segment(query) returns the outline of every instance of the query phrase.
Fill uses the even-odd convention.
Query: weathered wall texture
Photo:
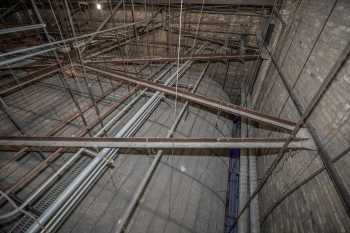
[[[288,152],[259,196],[261,213],[262,231],[274,233],[281,232],[350,232],[350,221],[331,181],[325,170],[289,195],[274,210],[268,211],[285,193],[307,178],[316,170],[323,166],[319,156],[316,152]],[[335,1],[325,0],[303,0],[300,7],[296,12],[296,17],[293,22],[293,9],[297,6],[299,1],[288,1],[283,16],[287,21],[287,29],[291,24],[291,30],[286,30],[285,40],[280,40],[275,54],[282,70],[302,106],[304,111],[335,63],[337,59],[350,39],[350,2],[346,0],[336,1],[338,2],[323,31],[308,61],[307,58]],[[325,151],[333,158],[349,147],[350,143],[350,61],[346,62],[341,71],[328,89],[309,119]],[[253,92],[253,96],[258,97],[256,108],[268,113],[295,121],[299,119],[296,109],[275,69],[270,67],[260,93]],[[350,193],[350,156],[349,152],[334,164],[347,189]],[[258,171],[261,178],[275,157],[274,152],[268,151],[262,151],[272,156],[259,157],[258,162]],[[265,129],[258,129],[258,136],[287,136]]]

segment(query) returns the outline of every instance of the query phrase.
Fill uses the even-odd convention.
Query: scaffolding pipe
[[[248,160],[249,150],[245,149],[241,151],[240,156],[239,179],[239,212],[242,212],[244,206],[248,199],[248,174],[248,168],[249,164]],[[249,231],[249,209],[247,208],[242,214],[240,220],[239,218],[237,229],[238,227],[238,233],[248,233]],[[247,119],[241,119],[241,131],[240,129],[242,139],[247,137],[248,135],[248,123]],[[241,104],[242,106],[246,106],[246,96],[245,91],[244,93],[245,88],[242,88],[241,95]],[[231,228],[228,233],[232,233],[231,232],[233,228]]]
[[[246,61],[250,61],[258,59],[260,56],[257,54],[248,54],[244,55],[236,54],[199,54],[201,55],[186,56],[180,57],[178,61],[183,62],[188,60],[199,61],[235,61],[239,62]],[[129,64],[140,64],[152,62],[153,63],[157,63],[174,62],[178,60],[178,58],[176,57],[148,57],[146,58],[136,58],[118,59],[114,59],[86,60],[83,62],[87,64],[102,63],[111,63],[115,65],[120,64],[128,63]]]
[[[248,105],[249,104],[253,110],[255,109],[261,93],[262,92],[263,84],[267,78],[267,74],[271,65],[271,59],[264,59],[260,67],[257,75],[254,89],[256,93],[254,96],[250,96]],[[248,159],[249,161],[249,196],[253,196],[254,192],[258,186],[257,163],[256,149],[249,152],[251,153]],[[260,233],[260,218],[259,209],[258,194],[251,200],[249,208],[250,212],[250,229],[251,233]],[[275,36],[272,38],[270,47],[275,51],[278,42],[281,36],[282,30],[280,25],[275,28]]]
[[[40,29],[44,27],[46,27],[46,25],[44,24],[37,24],[33,25],[29,25],[17,27],[15,27],[3,29],[0,30],[0,35],[3,35],[13,33],[26,31],[31,30]]]
[[[257,161],[256,150],[250,150],[249,153],[248,160],[249,160],[248,164],[249,170],[249,196],[252,196],[257,187],[258,180],[257,173]],[[250,233],[260,233],[260,223],[259,218],[260,220],[259,213],[258,196],[255,196],[252,200],[250,204],[249,210],[250,214]]]
[[[164,86],[151,81],[148,81],[136,78],[128,77],[117,74],[110,72],[105,68],[104,70],[96,68],[90,66],[86,66],[87,69],[93,72],[99,73],[116,80],[121,80],[139,85],[163,92],[167,94],[181,98],[200,105],[225,112],[229,114],[237,115],[272,126],[281,128],[290,132],[294,129],[295,123],[288,120],[283,119],[279,118],[255,111],[242,107],[220,101],[214,100],[205,96],[197,95],[170,87]]]
[[[28,59],[32,57],[46,53],[55,51],[57,49],[55,48],[49,48],[51,49],[42,50],[28,54],[17,57],[6,59],[2,59],[4,60],[0,61],[0,66],[8,65],[14,63],[16,63],[23,60]],[[3,57],[1,56],[5,54],[0,54],[0,57]]]
[[[204,148],[209,149],[232,148],[242,148],[240,149],[249,148],[281,148],[287,139],[279,138],[211,138],[167,138],[151,137],[147,138],[101,137],[44,137],[8,136],[0,136],[0,146],[39,147],[65,147],[92,148],[96,147],[107,148],[153,148],[160,149],[185,148],[200,149]],[[288,146],[289,149],[308,149],[312,150],[313,148],[309,147],[308,139],[304,139],[296,138]]]

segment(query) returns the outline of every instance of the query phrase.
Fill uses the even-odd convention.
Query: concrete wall
[[[307,178],[316,170],[323,166],[319,156],[316,152],[287,152],[282,161],[259,196],[261,211],[260,215],[263,232],[331,232],[350,232],[350,221],[345,212],[344,208],[328,175],[324,171],[299,188],[290,195],[268,215],[267,211],[285,193]],[[339,0],[308,61],[306,59],[330,11],[334,1],[326,0],[304,0],[296,13],[295,21],[293,18],[293,11],[300,1],[287,1],[285,9],[281,12],[287,23],[287,28],[291,25],[291,30],[287,31],[286,40],[279,41],[276,53],[281,68],[304,110],[320,86],[348,42],[350,37],[350,2],[346,0]],[[348,61],[331,85],[308,120],[315,130],[324,150],[333,158],[350,146],[350,78],[350,61]],[[271,67],[262,85],[261,93],[254,89],[253,96],[257,101],[256,109],[268,113],[295,121],[299,119],[296,109],[288,94],[275,69]],[[350,183],[349,174],[350,159],[349,153],[334,164],[346,187],[350,193]],[[269,155],[258,158],[258,171],[261,178],[276,156],[273,151],[260,151],[260,153]],[[257,136],[286,136],[285,134],[274,132],[268,129],[260,129],[255,131]]]

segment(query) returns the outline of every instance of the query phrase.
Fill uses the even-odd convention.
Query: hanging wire
[[[176,74],[175,95],[174,113],[174,120],[176,120],[177,109],[178,91],[179,72],[180,60],[181,42],[181,38],[182,22],[182,16],[183,4],[183,0],[181,0],[180,7],[179,31],[178,41],[177,56],[177,65]]]

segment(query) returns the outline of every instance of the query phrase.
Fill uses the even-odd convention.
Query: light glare
[[[97,9],[100,10],[102,9],[102,5],[99,3],[97,3],[96,6]]]
[[[182,165],[180,167],[181,172],[186,172],[186,167]]]

